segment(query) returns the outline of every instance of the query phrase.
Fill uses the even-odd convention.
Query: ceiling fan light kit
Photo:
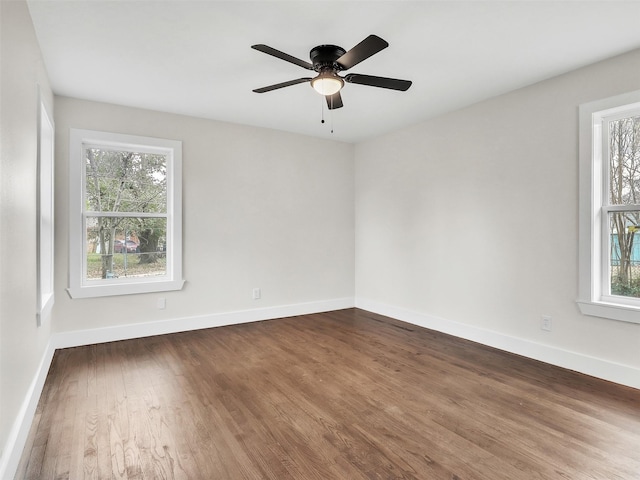
[[[321,73],[310,81],[311,86],[320,94],[324,96],[333,95],[339,92],[344,85],[344,80],[336,74],[332,72],[324,72]]]
[[[395,90],[406,91],[411,85],[412,81],[350,73],[343,78],[337,73],[349,69],[390,45],[385,40],[375,35],[370,35],[350,50],[346,51],[341,47],[333,45],[321,45],[313,48],[310,52],[310,63],[292,56],[263,44],[253,45],[251,48],[273,56],[317,73],[316,77],[305,77],[252,90],[257,93],[263,93],[301,83],[309,82],[314,89],[326,98],[329,110],[343,107],[340,91],[346,83],[351,83]]]

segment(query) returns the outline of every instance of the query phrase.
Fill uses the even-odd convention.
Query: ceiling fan
[[[349,69],[389,46],[386,41],[375,35],[370,35],[347,52],[341,47],[333,45],[320,45],[313,48],[310,52],[310,63],[292,56],[263,44],[253,45],[251,48],[310,70],[317,72],[317,76],[300,78],[256,89],[252,92],[262,93],[302,83],[310,82],[311,86],[319,93],[325,96],[329,110],[343,107],[340,91],[345,82],[402,91],[406,91],[411,85],[412,81],[352,73],[341,77],[337,73]]]

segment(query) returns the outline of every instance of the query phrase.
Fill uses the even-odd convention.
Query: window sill
[[[578,300],[577,303],[582,314],[592,316],[633,323],[640,324],[640,308],[624,305],[601,302],[585,301]]]
[[[159,292],[182,290],[185,280],[176,280],[174,281],[165,281],[138,283],[122,283],[107,285],[98,285],[75,287],[71,287],[67,288],[67,292],[72,299],[101,297]]]

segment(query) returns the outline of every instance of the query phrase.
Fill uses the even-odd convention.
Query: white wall
[[[0,452],[11,448],[24,414],[23,408],[45,352],[50,332],[50,323],[46,322],[40,329],[36,325],[36,194],[37,138],[39,91],[50,112],[53,112],[53,99],[26,3],[17,1],[1,1],[0,6],[1,83],[0,112]],[[6,462],[6,454],[0,457],[0,479]]]
[[[220,313],[346,299],[353,305],[354,289],[354,182],[353,145],[256,128],[61,97],[56,97],[56,230],[57,234],[55,332],[68,332],[137,323],[148,324],[161,320],[190,318]],[[181,140],[183,144],[183,237],[185,286],[183,291],[91,299],[70,299],[64,289],[68,286],[68,208],[69,128],[89,129]],[[157,297],[166,297],[166,310],[157,310]],[[252,300],[253,287],[262,288],[262,299]]]
[[[640,82],[640,50],[635,51],[358,145],[356,149],[356,293],[359,306],[397,316],[525,354],[532,354],[548,361],[567,366],[590,373],[609,374],[596,369],[624,366],[628,382],[640,388],[640,325],[582,316],[577,309],[578,181],[578,104],[638,89]],[[541,315],[552,315],[553,332],[545,332],[540,329]],[[592,359],[601,365],[593,369],[585,364]]]

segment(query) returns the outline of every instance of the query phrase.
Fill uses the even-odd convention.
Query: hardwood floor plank
[[[24,478],[29,480],[35,478],[39,475],[39,470],[42,464],[45,451],[46,442],[46,438],[43,433],[46,429],[39,429],[42,413],[39,407],[36,410],[29,435],[26,441],[27,446],[32,445],[29,455],[23,454],[20,460],[17,470],[19,472],[25,472]],[[39,469],[34,471],[35,467]],[[42,437],[45,437],[44,441]]]
[[[47,459],[51,457],[51,462],[44,471],[53,470],[53,478],[62,480],[69,478],[70,462],[70,450],[69,446],[73,432],[73,421],[64,421],[64,419],[72,419],[75,415],[76,409],[78,402],[78,379],[74,377],[74,379],[69,381],[63,395],[61,407],[59,411],[59,415],[53,421],[54,436],[47,443],[47,451],[45,457],[45,465],[47,465]],[[75,369],[74,374],[78,373],[82,369]],[[63,419],[59,422],[58,423],[58,419]]]
[[[640,480],[640,391],[624,387],[356,309],[346,310],[62,350],[55,353],[16,479],[221,479],[326,480],[330,479],[509,480]]]

